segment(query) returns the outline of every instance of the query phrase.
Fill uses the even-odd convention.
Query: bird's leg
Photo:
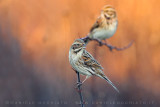
[[[81,82],[83,83],[91,76],[86,76],[86,78]]]
[[[81,86],[82,84],[82,82],[77,82],[77,87]]]
[[[86,76],[86,78],[81,82],[77,82],[77,87],[82,85],[90,76]]]
[[[83,91],[80,89],[79,91],[78,87],[79,87],[91,76],[86,76],[86,78],[81,82],[77,82],[77,86],[74,88],[78,91],[77,92]]]

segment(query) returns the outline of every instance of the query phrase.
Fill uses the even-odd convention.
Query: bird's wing
[[[98,18],[90,30],[91,33],[94,29],[99,27],[101,23],[102,19],[101,21],[101,17],[98,17]]]
[[[92,55],[85,50],[83,53],[82,58],[84,62],[85,65],[90,67],[94,69],[101,69],[102,71],[103,68],[94,58]]]
[[[102,70],[103,69],[101,65],[94,59],[92,55],[85,50],[84,51],[82,57],[83,60],[85,65],[88,67],[90,67],[96,76],[98,76],[103,79],[104,79],[110,84],[111,84],[116,91],[119,92],[119,91],[113,83],[109,80],[107,76],[106,77]]]

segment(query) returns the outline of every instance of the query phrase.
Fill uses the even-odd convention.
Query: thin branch
[[[84,102],[81,90],[82,90],[81,87],[81,85],[79,85],[77,86],[78,90],[77,91],[79,94],[81,102],[80,101],[81,107],[84,107]],[[81,83],[80,79],[80,75],[79,72],[76,71],[77,75],[77,79],[78,83]]]
[[[119,48],[115,46],[113,46],[107,43],[105,43],[97,39],[93,39],[88,37],[89,36],[85,36],[87,37],[81,38],[82,39],[87,43],[89,41],[95,41],[99,43],[99,46],[103,46],[103,45],[108,47],[110,50],[111,51],[114,49],[118,51],[120,51],[124,50],[128,48],[132,45],[134,41],[131,41],[128,45],[121,48]]]

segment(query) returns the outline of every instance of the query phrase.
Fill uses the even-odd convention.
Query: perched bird
[[[99,77],[105,80],[110,84],[111,84],[116,91],[119,92],[119,91],[115,86],[108,78],[104,73],[102,70],[103,70],[102,66],[96,61],[90,53],[85,50],[86,46],[85,42],[81,39],[76,39],[78,40],[75,40],[73,44],[72,44],[70,49],[69,52],[69,60],[71,65],[73,69],[81,74],[86,76],[85,80],[81,83],[85,83],[83,82],[88,79],[90,76],[94,76],[94,75]]]
[[[106,5],[101,11],[101,12],[100,16],[99,16],[94,24],[90,30],[90,33],[87,35],[92,39],[104,40],[113,36],[117,29],[118,22],[116,13],[115,9],[111,6],[110,5]]]

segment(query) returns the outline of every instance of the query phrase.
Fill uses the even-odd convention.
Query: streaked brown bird
[[[113,36],[115,33],[116,32],[118,23],[117,16],[115,9],[111,6],[110,5],[106,5],[101,11],[101,12],[100,16],[99,16],[94,24],[90,30],[90,34],[89,32],[88,36],[93,39],[104,40]]]
[[[90,53],[85,50],[86,46],[85,42],[81,39],[76,39],[78,40],[75,40],[73,44],[72,44],[70,49],[69,52],[69,60],[71,65],[73,69],[81,74],[86,76],[85,80],[81,83],[85,83],[83,82],[86,81],[89,77],[93,76],[97,76],[105,80],[111,85],[112,85],[114,89],[118,92],[120,91],[115,87],[115,86],[108,78],[104,73],[103,70],[102,66],[98,63]]]

